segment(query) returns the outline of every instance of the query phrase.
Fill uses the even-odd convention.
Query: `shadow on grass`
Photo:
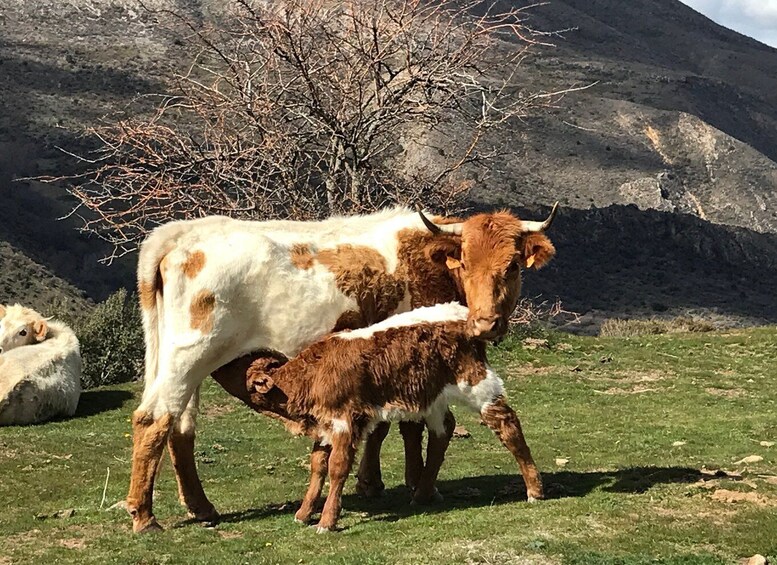
[[[128,391],[118,390],[93,390],[82,392],[74,418],[86,417],[91,416],[107,411],[122,408],[125,402],[129,400],[133,397],[132,393]]]
[[[343,507],[346,511],[370,513],[370,520],[385,521],[395,521],[415,514],[444,512],[456,509],[473,508],[526,501],[525,487],[520,475],[500,474],[438,481],[437,486],[444,498],[443,502],[427,506],[410,506],[410,492],[403,486],[388,488],[380,498],[366,499],[354,494],[343,496]],[[630,494],[640,494],[659,484],[684,483],[693,483],[702,479],[703,475],[696,469],[685,467],[635,467],[613,471],[589,472],[559,471],[542,474],[547,499],[583,497],[597,489],[607,492]],[[221,515],[221,521],[231,523],[257,520],[273,516],[293,513],[300,506],[300,501],[287,502]],[[304,491],[304,485],[300,485],[300,491]]]

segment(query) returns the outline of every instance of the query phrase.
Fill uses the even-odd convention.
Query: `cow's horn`
[[[463,224],[462,222],[457,223],[440,225],[436,224],[427,218],[419,208],[418,212],[424,224],[432,233],[436,234],[443,233],[460,236],[462,234]]]
[[[556,215],[559,202],[555,202],[551,211],[547,219],[543,222],[535,221],[522,221],[522,232],[524,233],[543,232],[549,228],[553,221]]]

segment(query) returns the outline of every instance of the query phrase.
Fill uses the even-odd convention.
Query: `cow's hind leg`
[[[309,486],[300,508],[295,515],[295,521],[303,523],[307,523],[314,512],[322,491],[328,470],[328,460],[332,449],[328,446],[322,446],[320,442],[315,442],[311,452],[310,465],[311,469]]]
[[[152,512],[152,501],[154,481],[166,440],[172,427],[173,417],[169,414],[157,419],[153,418],[152,414],[143,410],[137,410],[133,415],[132,423],[133,429],[133,453],[131,479],[127,502],[127,508],[133,519],[133,531],[140,533],[162,530]]]
[[[380,457],[382,444],[388,434],[390,427],[389,422],[381,422],[375,428],[366,440],[364,450],[359,468],[356,475],[357,479],[356,492],[362,496],[373,497],[381,495],[385,488],[382,478],[380,464]]]
[[[426,461],[413,497],[413,503],[424,504],[443,500],[436,488],[436,481],[455,427],[455,420],[451,412],[447,411],[444,415],[442,422],[427,420],[427,425],[429,432]]]
[[[208,499],[203,489],[197,470],[194,455],[194,451],[196,420],[199,402],[199,387],[190,400],[184,412],[171,431],[168,440],[168,447],[171,460],[173,464],[178,484],[180,502],[187,508],[191,518],[209,524],[215,523],[218,519],[218,513],[213,505]]]
[[[481,412],[482,421],[497,434],[500,440],[512,453],[519,465],[526,486],[527,496],[530,501],[544,498],[543,486],[540,474],[534,462],[522,431],[519,419],[511,407],[507,405],[503,397],[497,397],[494,402],[485,406]]]
[[[152,499],[154,482],[163,450],[174,425],[178,424],[187,407],[191,398],[203,379],[192,378],[189,372],[184,372],[185,377],[181,380],[170,377],[174,372],[166,372],[158,375],[145,391],[143,399],[133,418],[133,429],[134,435],[131,480],[127,501],[127,508],[133,519],[133,531],[139,533],[162,529],[153,516]]]

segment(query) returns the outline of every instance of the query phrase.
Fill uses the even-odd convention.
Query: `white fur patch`
[[[457,386],[450,385],[446,386],[445,390],[450,403],[458,399],[466,403],[466,405],[479,412],[481,412],[498,397],[504,395],[504,385],[502,380],[493,370],[490,366],[487,366],[486,377],[474,386],[465,381],[459,381]]]
[[[418,308],[410,311],[392,316],[381,322],[361,329],[336,333],[334,337],[347,340],[360,339],[369,339],[375,334],[392,328],[405,327],[426,323],[435,323],[459,321],[465,321],[468,316],[468,308],[457,302],[444,303],[433,306]]]
[[[332,433],[337,434],[341,434],[350,432],[350,427],[347,421],[343,419],[335,418],[331,420],[332,429]]]

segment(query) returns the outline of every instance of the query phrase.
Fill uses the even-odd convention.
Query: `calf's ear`
[[[274,382],[272,378],[268,376],[261,376],[253,379],[251,384],[253,391],[261,394],[265,394],[269,392],[274,386]]]
[[[46,339],[48,332],[48,323],[44,320],[38,320],[33,323],[33,331],[36,341],[40,342]]]
[[[522,264],[526,268],[531,268],[540,269],[548,263],[554,256],[556,251],[552,243],[545,235],[535,233],[524,236],[520,247]]]

